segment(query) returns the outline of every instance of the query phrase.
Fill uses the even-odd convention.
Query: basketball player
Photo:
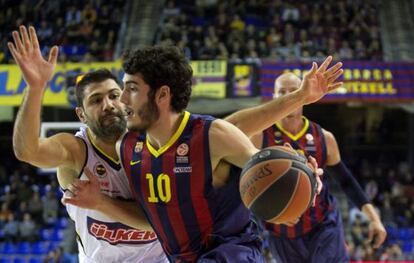
[[[334,197],[330,194],[328,184],[324,175],[322,193],[316,197],[315,206],[308,209],[297,222],[291,222],[287,224],[276,225],[265,222],[265,226],[271,234],[269,240],[271,252],[278,262],[312,262],[316,263],[329,262],[350,262],[346,250],[342,222]],[[370,220],[369,229],[369,241],[373,241],[374,248],[378,248],[385,240],[386,232],[378,215],[361,188],[341,159],[337,143],[332,133],[323,129],[317,124],[309,120],[302,115],[302,106],[294,112],[252,138],[257,147],[266,147],[274,145],[280,145],[287,142],[294,148],[301,151],[306,155],[315,157],[319,167],[326,168],[325,173],[337,180],[349,199],[363,211]],[[275,80],[275,97],[278,98],[299,90],[302,80],[292,73],[284,73]]]
[[[13,138],[14,151],[18,159],[42,168],[57,167],[57,177],[62,190],[76,178],[85,178],[84,170],[89,169],[100,183],[100,191],[109,196],[122,199],[132,199],[127,180],[116,153],[115,144],[118,139],[126,130],[126,122],[122,105],[119,99],[122,91],[115,76],[106,70],[99,70],[85,75],[76,86],[76,94],[78,105],[76,112],[80,120],[89,127],[80,129],[76,134],[60,133],[45,139],[39,138],[40,114],[43,95],[55,69],[58,50],[56,46],[51,49],[48,61],[42,58],[36,34],[34,28],[30,26],[28,34],[26,27],[21,26],[19,32],[13,32],[14,44],[8,43],[9,48],[14,58],[21,70],[28,86],[15,123]],[[144,218],[134,215],[140,212],[134,202],[117,202],[125,207],[127,212],[116,216],[121,217],[128,225],[119,223],[116,217],[111,218],[97,211],[84,209],[68,204],[66,207],[69,215],[75,222],[78,238],[79,258],[80,262],[168,262],[155,234]],[[141,226],[139,230],[127,225]]]
[[[147,47],[127,54],[123,63],[125,74],[121,101],[126,105],[128,133],[123,137],[119,147],[122,163],[128,176],[131,188],[157,234],[169,259],[173,262],[263,262],[260,243],[255,224],[251,222],[250,213],[241,202],[238,188],[240,170],[257,150],[245,134],[228,122],[203,115],[191,114],[185,110],[190,98],[192,71],[188,62],[177,49],[170,47]],[[275,102],[254,109],[269,115],[268,107],[282,102],[294,102],[299,98],[298,106],[318,100],[332,87],[338,87],[334,82],[340,71],[340,66],[333,70],[326,70],[331,60],[329,57],[319,69],[315,62],[300,91]],[[79,180],[69,186],[74,196],[66,202],[93,209],[102,210],[106,202],[89,198],[88,193],[96,191],[94,179],[88,182]],[[221,172],[223,161],[233,165],[229,173]],[[257,125],[256,120],[251,120],[251,125]],[[250,114],[247,110],[240,115]],[[271,124],[259,123],[265,127]]]

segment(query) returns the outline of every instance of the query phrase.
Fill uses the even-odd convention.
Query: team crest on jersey
[[[99,162],[95,164],[94,169],[96,175],[100,178],[101,178],[105,177],[107,172],[105,166]]]
[[[141,152],[143,148],[143,143],[144,142],[140,141],[136,143],[134,148],[134,152],[137,153]]]
[[[312,134],[309,133],[305,135],[306,141],[307,139],[307,144],[313,145],[314,143],[314,138]]]
[[[149,243],[154,241],[158,238],[154,232],[135,229],[120,223],[104,222],[88,217],[87,216],[87,221],[88,233],[98,239],[103,240],[113,245],[120,244],[138,244]]]
[[[185,143],[180,144],[177,148],[177,153],[180,157],[181,156],[187,155],[187,154],[189,150],[189,146]]]

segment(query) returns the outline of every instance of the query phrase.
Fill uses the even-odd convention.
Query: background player
[[[227,122],[207,116],[191,114],[185,111],[191,92],[191,83],[192,71],[187,61],[176,49],[169,47],[149,47],[132,52],[127,55],[123,65],[125,72],[124,89],[120,100],[126,104],[128,116],[128,129],[142,133],[137,134],[130,131],[123,139],[120,149],[121,158],[139,203],[144,209],[159,237],[164,249],[171,261],[193,261],[208,262],[214,260],[221,262],[262,262],[260,243],[250,219],[250,213],[241,202],[238,187],[239,170],[233,167],[230,173],[221,173],[220,161],[225,161],[241,168],[257,150],[240,130]],[[341,70],[326,71],[330,58],[318,69],[315,63],[303,84],[307,86],[290,97],[297,98],[304,91],[319,90],[312,96],[303,96],[298,104],[309,103],[309,97],[317,100],[325,94]],[[87,197],[94,183],[78,181],[69,188],[76,196],[66,201],[74,204],[85,206],[85,198],[89,208],[101,209],[104,204]],[[258,106],[259,112],[264,108]]]
[[[123,107],[119,100],[121,90],[116,77],[106,70],[101,70],[86,74],[77,85],[76,93],[78,104],[76,111],[79,119],[89,127],[83,128],[75,135],[65,133],[60,133],[45,139],[39,139],[40,114],[43,94],[55,69],[58,50],[56,46],[52,48],[48,61],[44,60],[41,55],[37,38],[34,28],[30,27],[29,32],[22,26],[19,33],[13,31],[14,45],[9,42],[9,48],[21,70],[28,87],[25,92],[25,97],[16,119],[13,136],[14,151],[18,159],[42,168],[53,167],[59,168],[57,174],[60,186],[64,189],[76,178],[84,178],[83,169],[89,169],[100,183],[100,190],[108,196],[125,199],[131,199],[128,182],[120,165],[115,148],[115,142],[125,132],[126,124]],[[96,211],[84,209],[67,204],[67,209],[69,214],[74,221],[78,235],[79,258],[81,262],[168,262],[158,241],[155,234],[145,220],[139,220],[140,217],[133,215],[139,213],[134,202],[121,202],[129,212],[116,215],[126,220],[127,225],[137,225],[146,230],[134,229]]]
[[[323,129],[317,124],[309,120],[302,115],[303,110],[301,106],[297,110],[254,137],[252,139],[258,147],[265,147],[289,143],[292,147],[316,158],[319,167],[326,168],[325,174],[331,175],[337,181],[345,192],[348,198],[364,212],[370,220],[369,231],[369,241],[373,241],[374,248],[378,248],[385,240],[386,232],[378,215],[361,188],[341,159],[337,143],[332,133]],[[324,176],[322,193],[316,197],[316,204],[305,212],[298,222],[292,222],[288,225],[274,225],[266,222],[265,226],[271,234],[269,239],[271,251],[274,257],[280,262],[349,262],[345,246],[342,221],[334,197],[330,194],[326,175]],[[275,97],[285,96],[299,89],[301,84],[301,79],[292,73],[284,73],[276,79],[274,89]]]

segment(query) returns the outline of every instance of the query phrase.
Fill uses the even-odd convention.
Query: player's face
[[[111,78],[100,83],[95,83],[91,84],[85,89],[83,102],[84,110],[84,121],[96,136],[103,139],[114,140],[118,139],[126,129],[126,122],[123,104],[120,101],[120,96],[122,91],[118,84]]]
[[[299,89],[299,84],[293,81],[287,81],[280,83],[276,83],[275,88],[274,98],[277,98],[291,93]],[[301,116],[303,111],[302,112],[302,107],[301,107],[287,116],[286,118],[291,118],[299,116]]]
[[[128,74],[125,74],[123,80],[124,84],[124,88],[121,96],[121,100],[125,105],[125,109],[127,116],[127,128],[132,131],[137,131],[141,132],[145,131],[151,127],[153,123],[157,121],[159,117],[159,110],[156,104],[153,99],[148,98],[148,94],[150,90],[149,86],[143,79],[139,74],[132,75]]]

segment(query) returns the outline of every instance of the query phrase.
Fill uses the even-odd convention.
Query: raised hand
[[[343,85],[343,82],[335,82],[343,73],[342,64],[341,62],[336,63],[335,65],[328,69],[329,64],[332,62],[332,56],[328,56],[318,69],[316,62],[313,62],[311,70],[305,74],[300,88],[300,93],[301,91],[305,100],[305,104],[309,104],[317,101],[323,97],[327,93]]]
[[[25,80],[29,87],[39,89],[44,89],[47,83],[52,77],[56,64],[58,53],[58,46],[53,46],[50,52],[48,60],[45,60],[42,56],[34,27],[30,26],[28,31],[25,26],[20,26],[19,28],[20,34],[17,30],[12,32],[14,43],[8,42],[8,47],[12,55],[22,72]]]

